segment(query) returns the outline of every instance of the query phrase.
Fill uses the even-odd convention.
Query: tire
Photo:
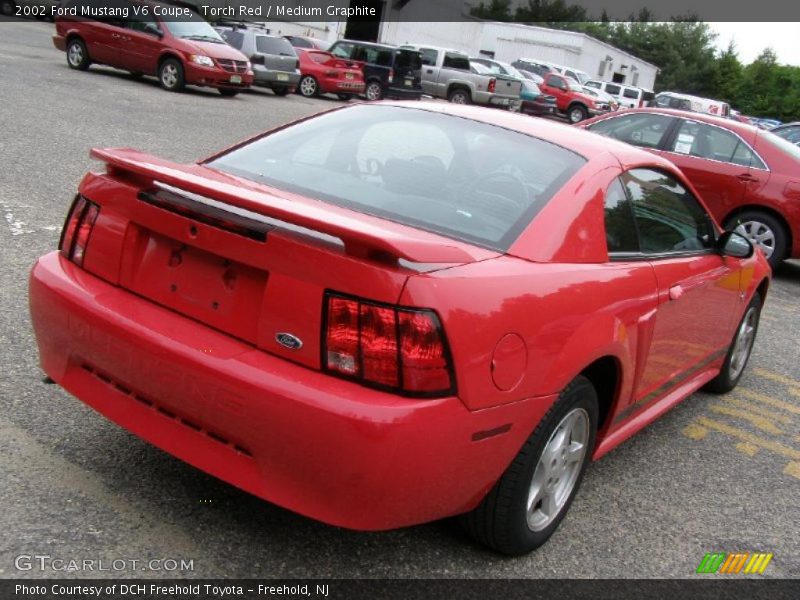
[[[159,66],[158,75],[160,84],[165,90],[173,92],[182,92],[185,88],[185,77],[183,65],[178,59],[172,58],[168,58]]]
[[[447,98],[449,102],[457,104],[471,104],[471,97],[469,91],[465,89],[461,88],[456,88],[449,93]]]
[[[580,122],[584,120],[588,117],[588,112],[584,106],[578,105],[574,105],[568,109],[567,114],[570,123],[574,124]]]
[[[314,77],[307,75],[302,77],[298,85],[298,92],[303,96],[309,98],[319,95],[319,86],[317,81]]]
[[[377,101],[382,99],[383,95],[383,91],[382,87],[380,83],[375,81],[370,81],[366,86],[364,92],[365,97],[369,101]]]
[[[598,404],[596,391],[587,378],[578,375],[561,393],[558,400],[544,417],[500,479],[479,505],[472,511],[460,517],[461,523],[469,535],[485,545],[504,554],[515,556],[526,554],[544,544],[554,532],[565,515],[578,490],[593,450],[597,430]],[[579,443],[569,455],[559,442],[564,442],[563,434],[572,424],[574,428],[569,447]],[[551,515],[545,506],[552,502]]]
[[[760,295],[756,293],[749,304],[735,332],[720,372],[716,377],[707,383],[703,388],[707,391],[720,394],[729,392],[736,387],[743,373],[751,354],[755,339],[757,334],[762,303]]]
[[[230,98],[234,97],[239,94],[240,90],[235,89],[223,88],[218,88],[218,92],[224,97],[228,97]]]
[[[788,236],[785,228],[781,222],[771,214],[756,210],[751,210],[740,213],[726,222],[725,229],[734,230],[748,238],[751,242],[763,252],[773,270],[785,259],[788,253]]]
[[[14,16],[16,12],[16,4],[11,0],[0,0],[0,14],[7,16]]]
[[[84,43],[80,38],[72,38],[67,42],[66,54],[68,66],[73,69],[84,71],[88,69],[91,61],[90,60],[88,52]]]
[[[287,87],[281,87],[279,88],[272,88],[273,93],[277,96],[278,96],[282,97],[287,95],[289,90]]]

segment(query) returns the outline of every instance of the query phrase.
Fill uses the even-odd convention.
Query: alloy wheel
[[[736,227],[735,231],[746,237],[755,246],[759,247],[767,259],[770,259],[775,250],[776,241],[775,232],[763,222],[750,220],[741,223]]]
[[[527,503],[527,525],[533,531],[540,531],[546,528],[554,521],[572,493],[580,474],[590,435],[590,422],[588,413],[582,408],[576,408],[568,413],[560,422],[551,435],[542,452],[532,478]]]
[[[367,100],[372,101],[376,101],[381,99],[382,93],[381,86],[377,83],[373,82],[368,84],[365,93]]]
[[[317,84],[315,80],[310,77],[305,77],[300,83],[300,88],[302,95],[309,97],[315,95],[317,88]]]
[[[68,60],[71,66],[78,67],[82,63],[83,59],[83,50],[81,45],[77,42],[73,42],[68,49]]]
[[[178,79],[178,72],[177,67],[173,64],[170,63],[163,66],[161,72],[161,79],[162,83],[166,88],[171,89],[177,85]]]
[[[758,312],[755,306],[750,306],[738,329],[729,365],[731,380],[736,380],[739,376],[746,365],[754,343],[758,320]]]

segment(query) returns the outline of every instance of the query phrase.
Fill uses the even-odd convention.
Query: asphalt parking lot
[[[763,577],[800,576],[800,351],[800,262],[787,263],[777,274],[764,311],[754,355],[738,390],[725,396],[696,394],[590,468],[578,496],[562,526],[546,546],[527,558],[502,558],[472,543],[447,521],[385,533],[357,533],[326,526],[265,503],[188,466],[132,436],[54,386],[43,385],[27,308],[27,274],[36,257],[55,249],[64,217],[81,175],[94,166],[87,153],[91,146],[130,146],[178,161],[192,161],[254,133],[341,104],[335,99],[278,98],[268,91],[253,91],[228,100],[212,90],[190,89],[182,95],[163,92],[152,78],[137,83],[121,72],[95,67],[84,73],[71,71],[50,41],[51,24],[26,21],[0,24],[0,243],[2,249],[0,333],[0,577],[83,576],[206,577],[691,577],[706,552],[762,551],[775,554]],[[16,569],[15,556],[39,554],[75,560],[162,559],[193,560],[193,571],[142,571],[132,567],[113,572],[75,573]]]

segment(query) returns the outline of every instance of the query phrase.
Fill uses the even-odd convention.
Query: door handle
[[[670,300],[677,300],[684,295],[684,288],[679,284],[669,288],[669,296]]]
[[[753,176],[748,173],[743,173],[738,175],[737,174],[737,179],[744,182],[757,182],[758,180],[759,179]]]

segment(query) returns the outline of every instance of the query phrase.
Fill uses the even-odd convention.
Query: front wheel
[[[736,331],[719,374],[705,385],[704,389],[714,393],[726,393],[734,389],[738,383],[743,373],[752,352],[758,328],[762,301],[760,295],[756,293],[749,304],[741,321]]]
[[[574,124],[584,120],[588,117],[588,111],[582,106],[578,105],[570,108],[568,112],[568,117],[570,122]]]
[[[185,78],[183,66],[177,59],[171,58],[164,61],[159,68],[159,80],[163,88],[168,91],[177,92],[183,91],[185,84]]]
[[[299,83],[298,89],[301,95],[305,97],[313,97],[318,95],[319,91],[319,87],[317,82],[315,78],[309,75],[302,77]]]
[[[787,235],[783,226],[776,218],[767,213],[755,210],[751,210],[739,214],[725,224],[726,229],[732,229],[744,236],[756,247],[760,249],[774,270],[786,257],[788,244]]]
[[[598,403],[596,391],[590,381],[581,375],[570,383],[527,441],[506,471],[477,508],[460,518],[468,534],[482,543],[507,555],[522,555],[537,548],[547,541],[564,517],[579,487],[593,450],[597,427]]]
[[[68,42],[66,54],[68,66],[73,69],[80,70],[87,70],[90,64],[89,54],[83,41],[77,38],[73,38]]]

